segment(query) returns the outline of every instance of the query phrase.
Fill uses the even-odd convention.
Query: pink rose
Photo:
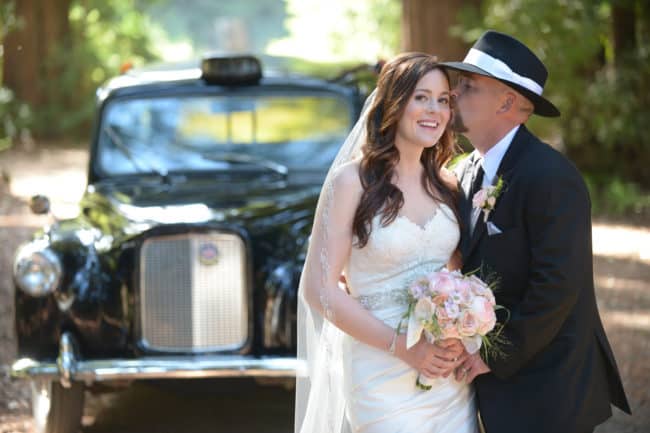
[[[472,293],[477,296],[481,296],[487,298],[493,308],[496,304],[496,302],[492,291],[483,281],[473,275],[469,277]]]
[[[457,326],[453,322],[449,322],[442,326],[441,327],[441,334],[440,339],[446,339],[455,338],[460,339],[461,335],[459,334]]]
[[[442,328],[448,327],[449,326],[453,326],[454,320],[453,318],[449,317],[448,313],[443,304],[435,308],[435,314],[437,321],[438,325]]]
[[[459,302],[466,305],[470,303],[473,295],[472,290],[471,283],[468,279],[464,278],[456,281],[456,293],[458,294],[458,298]]]
[[[488,197],[487,190],[485,189],[481,189],[474,195],[472,201],[473,207],[478,208],[482,208]]]
[[[491,322],[487,322],[479,324],[478,330],[478,334],[485,336],[486,335],[494,328],[496,324],[496,320],[495,320]]]
[[[434,297],[433,296],[432,302],[437,306],[441,306],[447,301],[448,297],[449,296],[445,294],[441,294]]]
[[[452,319],[457,319],[460,315],[460,308],[458,304],[448,299],[444,304],[444,309],[448,318]]]
[[[457,278],[464,278],[464,276],[460,270],[456,270],[449,272],[451,275],[456,277]]]
[[[471,311],[467,310],[461,314],[460,319],[458,324],[458,328],[459,334],[463,337],[470,337],[478,333],[479,324],[478,321]]]
[[[491,196],[487,198],[487,204],[490,208],[494,208],[494,207],[496,203],[496,197],[492,196]]]
[[[493,329],[496,323],[496,316],[493,307],[487,299],[483,297],[475,297],[472,303],[470,310],[478,322],[478,333],[485,336],[489,331]]]
[[[439,272],[430,276],[429,281],[430,286],[432,293],[436,294],[449,295],[453,293],[456,288],[455,278],[448,272]]]
[[[471,293],[472,291],[473,296],[482,296],[485,292],[485,287],[480,283],[478,283],[474,281],[470,281]]]
[[[485,286],[484,282],[480,279],[474,275],[471,275],[467,277],[467,278],[471,284],[475,294],[480,295],[482,290]]]

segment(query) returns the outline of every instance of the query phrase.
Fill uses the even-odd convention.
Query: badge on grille
[[[219,260],[219,251],[215,243],[204,243],[199,246],[199,260],[201,264],[206,265],[216,265]]]

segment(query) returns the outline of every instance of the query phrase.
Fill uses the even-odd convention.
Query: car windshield
[[[96,156],[97,167],[104,176],[156,173],[227,170],[272,171],[284,174],[292,170],[324,170],[329,166],[350,128],[353,120],[353,108],[349,100],[339,94],[324,91],[284,90],[280,92],[246,94],[241,92],[229,94],[123,98],[110,101],[103,113]]]

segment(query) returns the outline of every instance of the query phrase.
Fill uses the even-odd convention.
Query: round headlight
[[[44,296],[54,291],[59,284],[62,273],[62,269],[61,262],[57,254],[50,249],[46,240],[39,240],[25,245],[18,250],[14,264],[14,275],[16,283],[20,289],[33,296]]]

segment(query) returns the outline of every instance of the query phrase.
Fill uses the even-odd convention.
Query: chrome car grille
[[[155,237],[144,241],[140,254],[140,318],[142,343],[149,349],[177,352],[202,352],[239,349],[244,345],[248,337],[248,307],[245,244],[239,236],[227,233],[209,232]]]

